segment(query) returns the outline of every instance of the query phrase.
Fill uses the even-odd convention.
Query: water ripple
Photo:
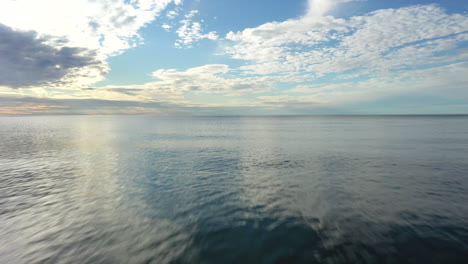
[[[80,117],[61,117],[0,118],[0,202],[0,263],[437,263],[468,263],[468,165],[466,156],[468,152],[467,117],[431,119],[427,117],[399,118],[320,117],[193,118],[189,120],[147,117]]]

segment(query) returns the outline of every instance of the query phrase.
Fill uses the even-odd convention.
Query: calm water
[[[0,118],[0,263],[312,263],[468,263],[468,116],[286,117],[225,117],[171,118],[132,116],[63,116],[59,117],[22,117]]]

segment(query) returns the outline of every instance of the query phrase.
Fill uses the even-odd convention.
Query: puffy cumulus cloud
[[[0,86],[6,86],[14,88],[47,85],[51,86],[58,85],[62,86],[71,83],[80,82],[80,76],[85,75],[94,82],[100,80],[107,70],[107,65],[97,58],[96,51],[84,48],[70,47],[66,47],[67,41],[49,36],[45,36],[39,37],[37,33],[33,31],[19,31],[0,24],[0,39],[2,40],[0,46]]]
[[[153,73],[153,76],[161,81],[157,82],[153,82],[152,85],[162,87],[172,87],[173,92],[194,92],[217,93],[229,93],[235,91],[248,91],[250,92],[257,89],[262,90],[268,88],[257,80],[250,78],[237,78],[226,75],[230,70],[228,65],[220,64],[213,64],[192,68],[182,72],[174,70],[158,70]]]
[[[250,65],[241,68],[254,74],[297,73],[304,73],[312,75],[317,78],[329,73],[343,73],[353,70],[358,70],[364,74],[377,73],[398,68],[425,66],[430,64],[455,62],[460,59],[460,52],[452,52],[462,47],[462,43],[467,40],[468,16],[464,14],[447,14],[445,10],[436,5],[414,6],[397,9],[390,9],[380,10],[361,16],[357,16],[346,19],[340,19],[329,16],[318,16],[332,4],[339,1],[324,1],[325,3],[320,12],[308,12],[303,18],[279,22],[267,23],[255,28],[249,28],[239,32],[229,32],[225,38],[233,42],[225,48],[225,53],[235,58],[251,61]],[[322,1],[313,1],[311,6],[318,5]],[[466,52],[461,56],[466,57]]]
[[[194,17],[198,14],[198,10],[193,10],[187,14],[184,19],[180,21],[181,26],[176,30],[176,34],[178,35],[178,39],[174,45],[178,48],[188,48],[192,47],[193,43],[194,43],[203,39],[217,40],[218,36],[216,32],[212,31],[208,33],[203,33],[202,24],[203,20],[200,22],[194,21]]]
[[[65,37],[74,45],[98,50],[104,55],[110,55],[121,52],[135,44],[138,40],[138,30],[146,24],[154,20],[173,0],[133,0],[129,1],[119,0],[71,0],[67,1],[55,0],[36,1],[32,0],[18,0],[16,1],[4,1],[0,10],[0,22],[11,27],[26,30],[34,30],[38,32],[54,36]]]
[[[64,54],[56,53],[52,54],[52,62],[61,57],[69,57],[71,63],[75,63],[72,68],[82,68],[79,74],[74,75],[81,77],[82,82],[91,83],[95,78],[96,72],[85,69],[92,60],[78,62],[78,57],[83,58],[91,54],[83,55],[85,50],[93,51],[94,60],[104,60],[110,56],[114,56],[142,42],[138,32],[142,27],[152,21],[165,9],[172,3],[176,5],[181,4],[181,0],[69,0],[65,1],[59,0],[46,0],[42,1],[30,0],[17,0],[15,1],[3,1],[0,5],[0,23],[16,30],[37,32],[35,38],[39,40],[56,38],[67,40],[62,42],[52,41],[44,42],[36,41],[36,43],[50,46],[49,53],[55,50],[60,50]],[[32,67],[26,67],[26,71],[17,74],[27,76],[25,85],[34,84],[33,77],[38,76],[37,83],[54,79],[59,83],[61,77],[67,76],[66,72],[67,66],[59,68],[52,71],[48,68],[34,74]],[[7,80],[8,76],[3,76],[3,83],[13,83],[15,87],[21,84],[14,80]],[[24,50],[10,49],[10,53],[24,52]],[[11,41],[2,38],[2,43],[9,45]],[[12,54],[11,57],[18,57],[22,54]],[[1,67],[6,69],[7,65],[0,65]],[[88,81],[83,80],[90,77]]]
[[[189,93],[205,93],[229,95],[237,95],[264,92],[272,90],[278,82],[297,81],[297,77],[283,77],[271,76],[249,77],[240,77],[233,73],[228,65],[220,64],[211,64],[189,69],[185,71],[180,71],[173,69],[161,69],[152,73],[152,76],[158,80],[140,85],[132,85],[118,86],[114,85],[101,87],[97,90],[113,92],[134,96],[134,99],[145,100],[150,100],[153,98],[182,98]]]

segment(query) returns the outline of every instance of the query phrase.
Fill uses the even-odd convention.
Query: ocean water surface
[[[335,116],[275,117],[163,117],[141,116],[43,116],[39,117],[0,117],[0,263],[315,263],[468,263],[468,116]]]

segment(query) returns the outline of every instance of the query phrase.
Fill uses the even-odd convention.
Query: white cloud
[[[289,20],[282,22],[272,22],[238,32],[230,32],[225,37],[232,42],[224,47],[225,54],[237,59],[247,60],[248,64],[239,68],[245,76],[276,76],[280,80],[296,83],[295,88],[258,97],[258,105],[265,106],[309,108],[340,107],[345,105],[382,100],[396,96],[403,96],[423,94],[427,96],[458,98],[468,98],[467,75],[462,72],[468,71],[468,50],[464,45],[468,39],[468,16],[464,14],[449,14],[442,8],[436,5],[424,5],[393,9],[378,10],[365,15],[342,19],[324,16],[334,4],[342,1],[310,1],[310,9],[302,18]],[[312,85],[305,83],[311,81],[317,83]]]
[[[464,14],[450,14],[437,5],[423,5],[394,9],[378,10],[364,15],[341,19],[326,15],[334,5],[348,0],[309,0],[309,10],[303,17],[280,22],[272,22],[238,32],[229,32],[222,43],[225,54],[237,59],[245,60],[246,64],[236,69],[224,64],[211,64],[184,70],[160,69],[153,72],[154,81],[139,85],[115,85],[79,91],[75,93],[43,89],[29,89],[35,93],[43,93],[55,98],[66,96],[76,97],[150,101],[159,100],[179,100],[192,93],[202,94],[206,93],[231,96],[250,95],[250,100],[259,99],[253,104],[263,107],[338,107],[411,94],[422,94],[455,99],[468,97],[467,87],[468,51],[464,43],[468,40],[468,16]],[[73,0],[67,1],[47,0],[47,6],[41,1],[9,1],[7,7],[0,9],[0,23],[4,23],[9,30],[20,36],[27,30],[35,30],[28,38],[29,50],[40,49],[46,51],[52,59],[46,68],[33,68],[12,78],[18,67],[26,66],[25,58],[32,58],[38,66],[43,62],[41,56],[22,56],[20,48],[12,49],[12,43],[5,51],[0,50],[0,68],[4,69],[0,84],[12,87],[22,87],[34,85],[65,85],[72,84],[77,87],[85,87],[102,78],[106,69],[105,58],[120,53],[142,41],[137,31],[160,15],[170,18],[178,14],[173,10],[162,13],[170,4],[181,5],[181,0],[97,0],[89,1]],[[168,21],[160,26],[166,30],[175,31],[178,37],[175,46],[179,48],[190,47],[198,41],[205,39],[216,40],[220,38],[215,31],[206,33],[203,29],[203,20],[197,19],[198,11],[194,10],[184,16],[180,22]],[[282,83],[295,88],[288,90],[278,90]],[[38,19],[46,14],[51,17],[46,21]],[[22,20],[15,12],[31,18]],[[10,50],[16,50],[14,56],[6,55]],[[70,53],[60,54],[61,47]],[[16,59],[5,62],[11,57]]]
[[[275,87],[275,83],[278,81],[278,77],[267,77],[269,76],[247,78],[243,77],[236,77],[231,74],[231,70],[228,65],[220,64],[211,64],[189,69],[185,71],[180,71],[173,69],[161,69],[154,72],[152,74],[156,81],[143,84],[144,85],[109,86],[101,87],[97,90],[111,91],[135,97],[144,100],[150,100],[153,98],[181,98],[190,93],[208,93],[212,94],[237,95],[248,93],[264,92],[270,90]]]
[[[156,16],[174,0],[133,0],[128,3],[123,0],[69,0],[65,1],[59,0],[47,0],[43,1],[27,0],[18,0],[16,1],[3,1],[0,11],[0,22],[8,26],[24,30],[33,30],[40,33],[60,37],[66,37],[72,45],[100,50],[102,54],[108,56],[122,51],[138,42],[138,30],[146,24],[154,20]]]
[[[255,28],[249,28],[239,32],[227,34],[226,39],[231,40],[233,44],[225,48],[225,53],[235,58],[251,61],[250,65],[241,68],[254,74],[266,74],[290,72],[301,72],[310,74],[320,77],[328,73],[341,73],[352,70],[361,70],[365,72],[376,72],[410,66],[414,67],[436,62],[449,62],[459,60],[459,55],[449,54],[439,55],[438,52],[448,51],[458,47],[467,38],[468,16],[460,14],[448,14],[441,8],[435,5],[427,5],[393,9],[379,10],[363,16],[358,16],[347,19],[338,19],[330,16],[322,17],[309,13],[299,19],[267,23]],[[409,52],[411,56],[404,55]]]
[[[164,24],[161,26],[164,30],[169,31],[172,27],[172,26],[167,24]]]
[[[444,98],[452,100],[468,100],[468,93],[466,84],[468,83],[468,62],[462,62],[435,68],[415,70],[402,73],[392,73],[359,82],[351,82],[335,84],[321,85],[300,85],[293,89],[285,91],[280,95],[262,96],[257,98],[260,105],[275,105],[279,107],[292,107],[297,106],[301,107],[308,106],[312,108],[340,107],[344,107],[355,104],[370,102],[374,102],[398,96],[430,96],[438,98]]]
[[[187,14],[184,19],[180,21],[181,26],[176,31],[178,38],[175,44],[175,47],[180,48],[188,48],[192,47],[192,44],[203,39],[217,40],[219,35],[214,31],[207,33],[203,33],[202,26],[201,22],[203,21],[199,22],[193,21],[193,18],[199,13],[198,10],[193,10]]]
[[[129,1],[121,0],[46,0],[42,1],[30,0],[17,0],[15,1],[2,1],[0,8],[0,23],[10,28],[17,30],[36,32],[38,38],[56,38],[64,39],[63,45],[72,48],[83,48],[94,51],[96,60],[104,60],[110,56],[117,55],[143,41],[137,32],[143,27],[152,21],[172,3],[180,5],[181,1],[167,0],[133,0]],[[81,73],[82,79],[87,77],[84,69]],[[89,77],[95,81],[94,75]],[[53,45],[55,43],[42,43]],[[10,50],[15,53],[15,48]]]
[[[319,17],[324,15],[335,5],[341,2],[361,1],[359,0],[308,0],[308,9],[307,16],[312,17]]]
[[[169,19],[173,19],[179,15],[178,11],[174,10],[171,10],[167,12],[166,17]]]

